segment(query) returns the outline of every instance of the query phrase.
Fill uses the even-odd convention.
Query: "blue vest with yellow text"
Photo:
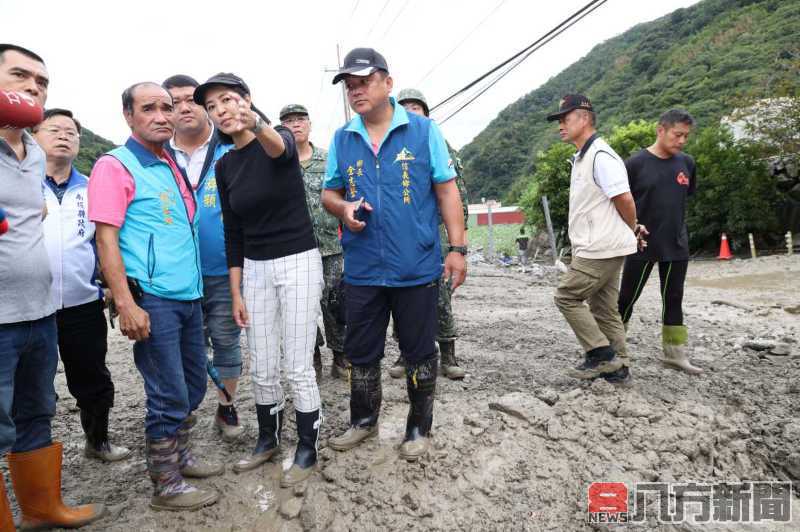
[[[125,220],[119,232],[119,244],[127,275],[138,280],[144,292],[163,298],[178,300],[193,300],[201,298],[203,294],[196,214],[193,220],[189,220],[188,213],[172,170],[168,164],[148,154],[140,158],[128,146],[142,152],[143,148],[132,139],[126,144],[107,153],[119,160],[133,177],[135,184],[135,195],[127,210]]]
[[[209,149],[213,148],[213,156],[206,172],[202,176],[196,194],[198,208],[200,247],[202,274],[209,276],[228,276],[221,205],[215,174],[215,163],[233,147],[229,144],[215,143]]]
[[[343,228],[342,243],[344,254],[345,281],[351,284],[395,287],[414,286],[428,283],[438,278],[442,271],[438,224],[438,206],[432,180],[432,166],[429,143],[430,122],[427,118],[408,113],[408,122],[396,125],[388,132],[376,155],[363,133],[346,126],[336,132],[334,140],[337,165],[344,181],[345,199],[354,201],[364,197],[374,209],[363,218],[366,223],[365,229],[357,234]]]

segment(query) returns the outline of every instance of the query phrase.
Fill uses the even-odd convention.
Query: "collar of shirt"
[[[596,132],[589,137],[589,138],[578,153],[575,155],[575,159],[581,159],[586,153],[589,149],[593,143],[599,136]]]
[[[383,138],[375,151],[377,153],[383,143],[393,130],[409,123],[408,115],[406,110],[401,105],[397,105],[395,98],[390,96],[389,99],[393,109],[392,120],[384,138]],[[365,127],[362,117],[358,115],[351,120],[345,128],[346,131],[354,132],[362,136],[369,146],[374,146]]]
[[[169,141],[170,145],[176,153],[184,154],[188,159],[190,156],[184,150],[177,146],[174,135]],[[209,123],[210,127],[210,133],[208,137],[205,142],[196,148],[196,150],[208,147],[214,135],[214,128],[210,121]]]
[[[41,149],[32,136],[27,130],[22,130],[22,141],[25,148],[26,159],[30,156],[32,148]],[[5,155],[12,157],[15,161],[19,163],[15,153],[4,137],[0,137],[0,146]]]

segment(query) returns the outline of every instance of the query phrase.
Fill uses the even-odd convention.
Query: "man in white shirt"
[[[97,260],[94,240],[95,226],[88,218],[88,178],[74,168],[73,163],[79,152],[81,127],[70,110],[63,109],[50,109],[44,112],[44,121],[33,129],[35,139],[46,154],[45,200],[48,213],[43,225],[46,248],[49,256],[53,280],[52,295],[56,307],[59,353],[64,366],[68,389],[75,399],[80,410],[80,419],[86,437],[85,456],[107,462],[115,462],[131,455],[130,449],[110,445],[108,438],[109,413],[114,401],[114,385],[105,362],[107,351],[107,328],[105,320],[102,290],[97,286]]]

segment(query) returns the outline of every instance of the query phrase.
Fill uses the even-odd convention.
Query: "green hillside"
[[[516,200],[523,188],[521,177],[533,175],[536,154],[558,140],[555,126],[545,121],[545,115],[555,109],[562,95],[571,92],[585,93],[596,106],[600,132],[609,134],[612,126],[625,124],[635,119],[654,120],[669,107],[683,107],[694,113],[701,128],[728,114],[742,96],[767,96],[774,85],[785,84],[792,71],[788,64],[800,54],[800,0],[706,0],[692,7],[678,10],[662,18],[636,26],[625,33],[595,47],[582,59],[505,109],[461,152],[472,198],[493,197]]]
[[[91,131],[84,127],[82,130],[80,139],[81,143],[79,154],[74,164],[80,172],[88,176],[94,163],[99,156],[117,146],[110,141],[97,135]]]

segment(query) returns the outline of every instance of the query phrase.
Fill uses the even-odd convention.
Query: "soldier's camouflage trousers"
[[[342,352],[344,348],[344,344],[345,324],[337,322],[336,311],[330,303],[333,295],[336,300],[341,299],[331,292],[336,291],[343,271],[343,256],[340,254],[323,256],[322,261],[323,266],[324,286],[321,303],[323,321],[324,325],[326,342],[329,349]],[[318,345],[322,345],[320,341],[322,337],[318,329]]]
[[[438,323],[438,330],[437,341],[451,341],[456,339],[458,335],[451,304],[452,291],[450,282],[440,278],[439,283],[439,296],[437,309]],[[447,253],[448,239],[443,223],[439,226],[443,260]]]

